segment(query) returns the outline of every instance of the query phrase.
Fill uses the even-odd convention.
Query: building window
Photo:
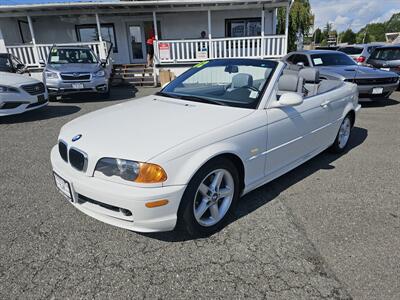
[[[23,44],[30,43],[32,42],[32,38],[31,36],[28,22],[20,20],[18,20],[18,24],[21,37],[21,39]]]
[[[240,19],[227,19],[225,20],[226,32],[226,36],[229,37],[239,37],[256,36],[260,36],[261,34],[261,18],[242,18]]]
[[[79,42],[89,42],[98,41],[98,32],[96,24],[87,24],[83,25],[75,25],[76,30],[77,38]],[[115,32],[114,24],[101,24],[101,34],[103,41],[110,42],[113,44],[113,52],[117,54],[118,50]]]

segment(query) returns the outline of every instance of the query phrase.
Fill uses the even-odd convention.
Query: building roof
[[[286,6],[291,4],[293,0],[183,0],[179,1],[175,0],[142,0],[120,1],[108,1],[97,2],[93,1],[77,2],[48,3],[32,4],[10,5],[0,5],[0,17],[21,16],[31,15],[32,16],[55,15],[87,14],[92,13],[106,14],[152,12],[150,11],[165,12],[211,10],[223,10],[241,8],[259,8],[261,7],[270,8]]]

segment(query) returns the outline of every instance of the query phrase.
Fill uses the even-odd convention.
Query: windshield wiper
[[[214,100],[207,98],[202,97],[193,95],[173,94],[166,93],[162,92],[159,92],[155,94],[158,95],[167,97],[176,98],[180,99],[204,103],[220,105],[225,106],[226,104],[220,101]]]

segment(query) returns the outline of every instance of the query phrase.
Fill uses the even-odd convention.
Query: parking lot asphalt
[[[173,299],[196,298],[335,299],[400,299],[400,93],[395,93],[390,100],[374,103],[364,103],[352,135],[349,151],[341,156],[323,153],[289,173],[245,196],[240,202],[236,218],[223,230],[208,238],[194,240],[177,233],[139,234],[104,224],[81,213],[68,203],[55,189],[49,159],[50,148],[56,143],[59,130],[63,124],[87,112],[154,92],[151,88],[135,91],[120,88],[112,90],[112,99],[106,101],[85,96],[75,97],[23,115],[0,118],[0,299],[123,298],[166,298]]]

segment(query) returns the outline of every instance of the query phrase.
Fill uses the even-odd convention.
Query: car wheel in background
[[[230,160],[223,158],[218,158],[210,161],[201,168],[198,171],[189,183],[183,196],[178,213],[178,226],[194,236],[207,236],[220,230],[226,223],[232,215],[235,210],[239,196],[240,191],[239,186],[239,172]]]
[[[333,144],[330,148],[332,152],[337,153],[343,153],[348,145],[349,138],[350,139],[353,121],[351,116],[349,113],[343,120],[340,126],[339,131]]]

